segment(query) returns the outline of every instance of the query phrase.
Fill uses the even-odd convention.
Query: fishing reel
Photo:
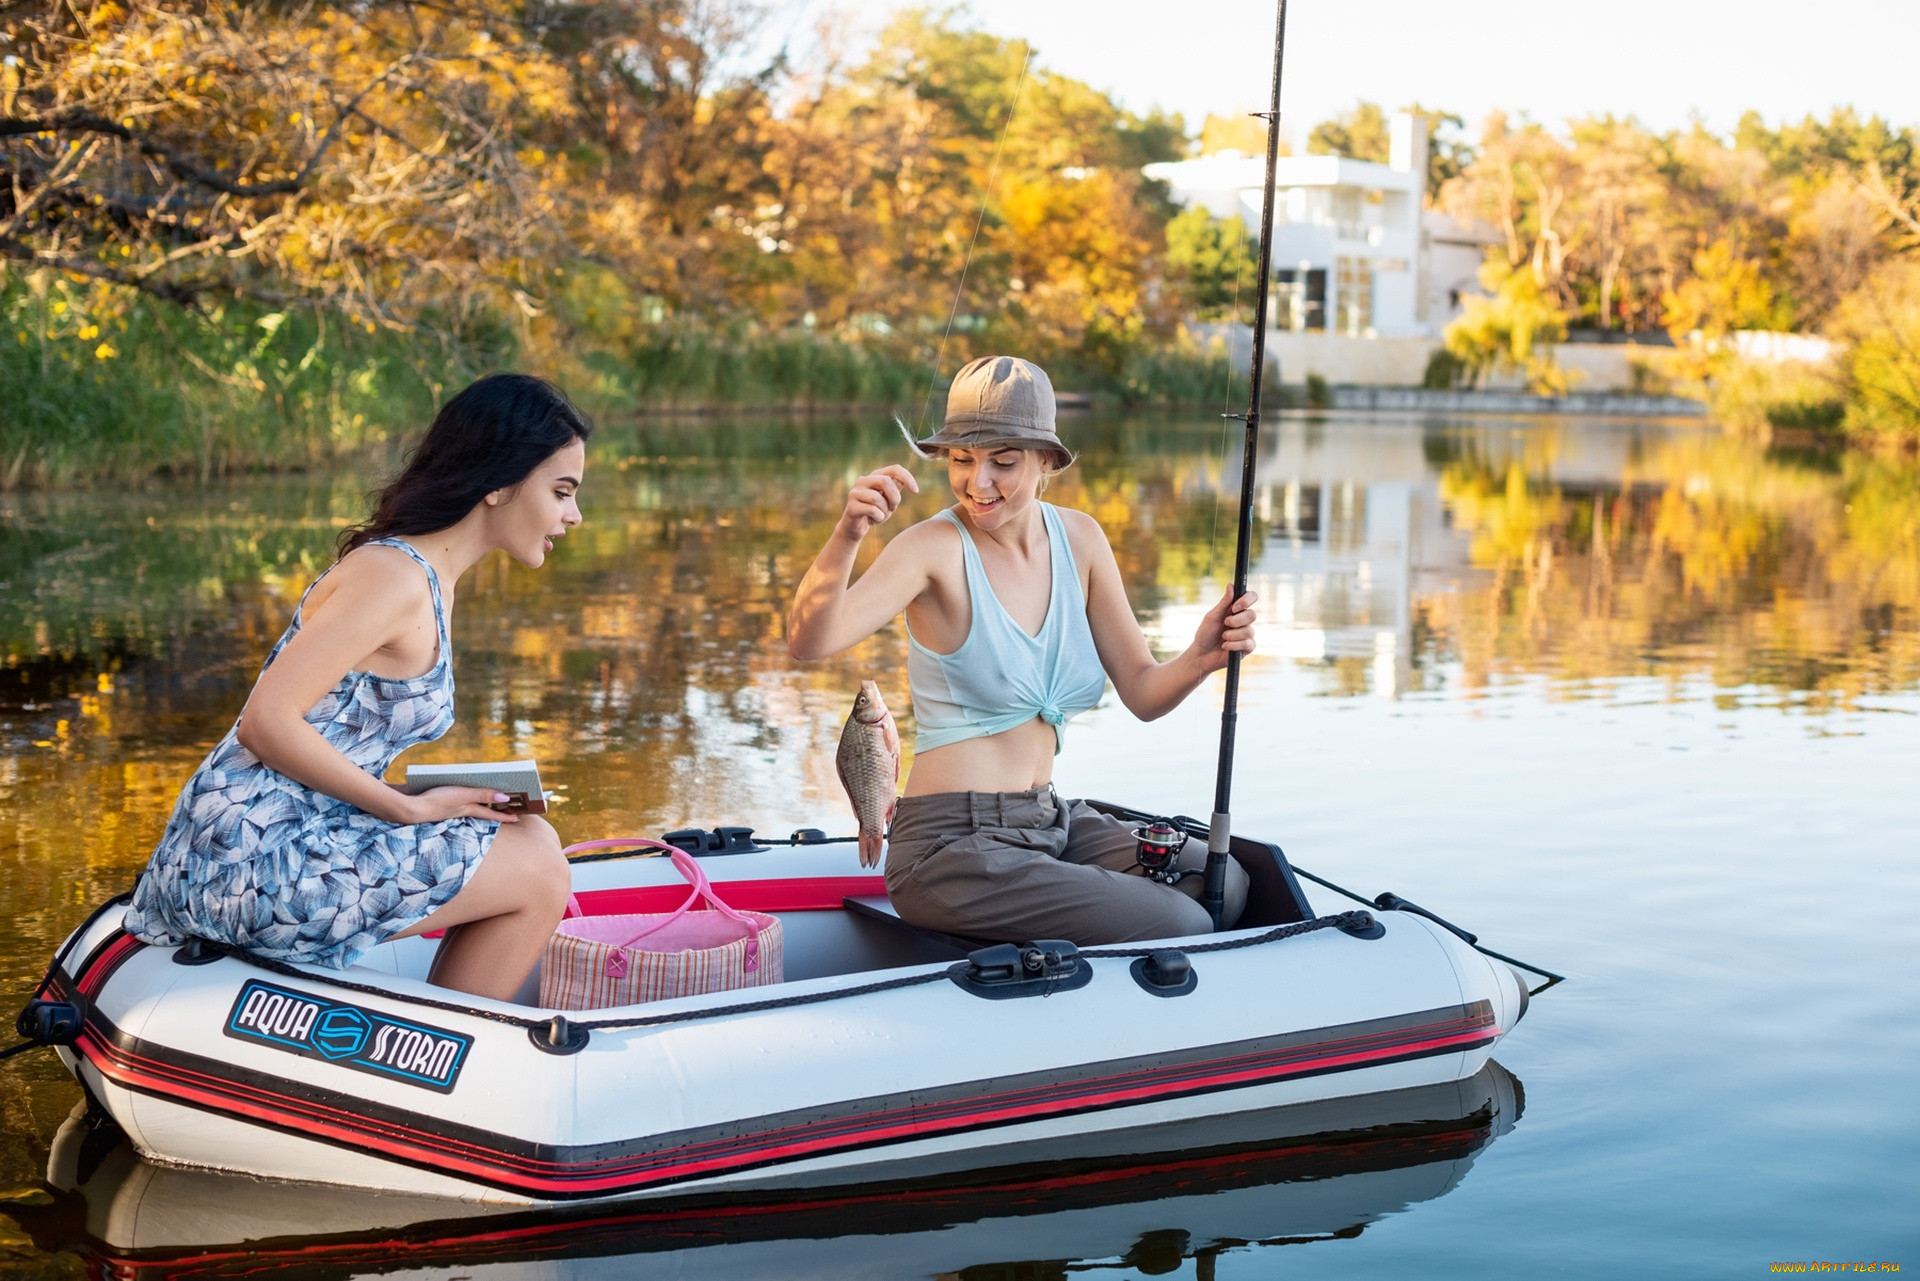
[[[1147,878],[1162,884],[1173,885],[1188,875],[1197,874],[1190,869],[1180,869],[1175,864],[1186,843],[1187,835],[1172,819],[1160,818],[1133,830],[1132,834],[1137,842],[1136,860]]]

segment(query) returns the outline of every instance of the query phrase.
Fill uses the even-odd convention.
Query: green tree
[[[1353,109],[1313,126],[1308,135],[1307,150],[1309,154],[1341,156],[1357,160],[1386,163],[1390,155],[1390,136],[1385,115],[1378,103],[1361,101]]]
[[[1848,395],[1847,428],[1867,440],[1911,446],[1920,445],[1920,258],[1908,257],[1886,263],[1837,306],[1828,334],[1846,345],[1840,363]]]
[[[1243,290],[1249,298],[1254,282],[1254,242],[1243,222],[1239,218],[1215,219],[1204,207],[1194,206],[1172,219],[1166,226],[1166,262],[1184,285],[1195,314],[1202,319],[1230,318]]]

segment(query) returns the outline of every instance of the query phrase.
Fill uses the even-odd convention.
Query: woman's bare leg
[[[523,816],[514,824],[503,824],[492,845],[465,887],[446,906],[394,937],[408,937],[432,930],[446,930],[428,977],[430,983],[467,993],[503,1000],[511,999],[539,960],[546,943],[564,913],[571,886],[570,870],[553,827],[537,817]]]

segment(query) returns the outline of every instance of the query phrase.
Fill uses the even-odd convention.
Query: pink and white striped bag
[[[735,910],[719,898],[696,859],[675,847],[640,838],[617,838],[572,845],[566,853],[602,847],[644,847],[664,850],[692,888],[688,898],[673,912],[594,916],[581,915],[576,897],[544,953],[540,993],[541,1006],[569,1010],[595,1009],[779,983],[783,976],[783,939],[781,921],[765,913]],[[691,910],[703,900],[712,910]]]

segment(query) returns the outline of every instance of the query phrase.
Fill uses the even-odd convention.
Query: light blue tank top
[[[1025,633],[995,597],[976,547],[963,522],[949,509],[938,514],[959,529],[972,616],[968,635],[956,650],[944,655],[928,650],[909,634],[908,676],[917,727],[916,752],[924,752],[962,740],[1004,733],[1037,717],[1055,727],[1057,753],[1064,721],[1096,704],[1105,691],[1106,675],[1095,648],[1074,559],[1058,510],[1040,503],[1049,544],[1052,585],[1046,616],[1037,636]]]

